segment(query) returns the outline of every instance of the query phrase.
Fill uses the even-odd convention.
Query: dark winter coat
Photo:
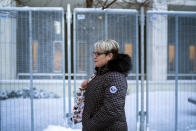
[[[131,59],[128,55],[120,54],[119,54],[117,58],[108,62],[108,64],[103,67],[96,69],[97,70],[95,78],[90,81],[87,86],[86,91],[84,95],[85,99],[84,104],[85,102],[84,109],[82,119],[82,123],[83,127],[82,131],[128,131],[127,126],[124,107],[125,105],[125,100],[127,89],[127,83],[126,76],[131,67]]]

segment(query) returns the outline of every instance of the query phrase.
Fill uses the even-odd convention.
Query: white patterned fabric
[[[76,95],[76,100],[74,104],[72,114],[71,119],[74,124],[80,123],[82,120],[82,115],[84,107],[84,96],[85,88],[81,87],[80,87],[77,92],[76,94],[77,96]],[[88,82],[90,82],[95,76],[95,74],[93,74],[89,80]]]

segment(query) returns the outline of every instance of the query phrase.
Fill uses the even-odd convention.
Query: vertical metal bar
[[[73,71],[74,69],[73,73],[74,85],[74,103],[76,100],[76,89],[77,91],[76,84],[76,53],[75,55],[76,51],[76,45],[75,47],[76,43],[76,15],[74,10],[73,12],[73,69],[74,67]]]
[[[34,98],[33,93],[33,72],[32,65],[33,67],[32,63],[33,65],[32,60],[32,12],[33,11],[29,10],[29,45],[30,59],[30,65],[29,63],[30,68],[29,66],[30,72],[30,94],[31,108],[31,131],[34,131],[34,112],[33,108],[34,110],[33,101],[33,96]]]
[[[138,39],[138,25],[139,27],[138,22],[138,11],[136,14],[136,130],[139,130],[139,97],[138,99],[139,95],[139,90],[138,92],[139,86],[139,53],[138,48],[139,50]]]
[[[146,23],[147,21],[146,26],[146,64],[147,62],[146,67],[146,130],[148,131],[149,129],[149,87],[148,72],[148,51],[149,45],[148,47],[148,42],[149,32],[148,34],[149,28],[148,29],[149,25],[149,16],[147,12],[146,17]]]
[[[1,124],[2,120],[1,119],[2,115],[1,117],[1,106],[2,108],[1,104],[1,100],[0,102],[0,131],[1,131],[1,126],[2,128]],[[1,84],[0,82],[0,86],[1,88]],[[1,25],[1,24],[0,23],[0,25]],[[0,78],[0,80],[1,80],[1,79]]]
[[[178,16],[175,16],[176,24],[175,28],[177,29],[175,29],[176,35],[176,39],[175,46],[176,44],[175,48],[176,46],[175,51],[176,49],[175,54],[176,62],[175,69],[176,67],[175,76],[175,131],[179,130],[178,129]]]
[[[68,53],[68,92],[69,102],[68,106],[69,104],[69,110],[68,108],[69,114],[70,116],[71,112],[71,106],[72,108],[71,103],[71,17],[70,4],[68,4],[67,7],[67,16],[66,14],[67,22],[67,39],[68,43],[67,41],[68,45],[67,49]]]
[[[2,108],[1,101],[0,102],[0,131],[1,131],[1,127],[3,126],[1,126],[2,118],[1,112]],[[4,79],[1,77],[3,77],[1,73],[0,76],[0,80]],[[2,83],[0,81],[0,89],[2,87]],[[3,21],[0,21],[0,26],[1,28],[2,24],[1,22]],[[2,65],[0,65],[1,67],[0,71],[2,71]],[[0,48],[0,53],[2,53],[1,49],[2,50],[1,48]],[[1,58],[0,59],[2,59],[2,54],[0,54]],[[0,36],[0,41],[2,41],[1,38]],[[0,45],[1,47],[2,43],[0,43]],[[2,64],[1,62],[0,64]]]
[[[141,7],[141,12],[140,12],[141,14],[140,19],[141,29],[141,33],[140,31],[141,35],[141,111],[140,126],[140,131],[144,131],[144,7]]]
[[[108,38],[108,14],[106,9],[105,11],[105,40],[109,39]]]
[[[73,53],[74,57],[73,55],[74,63],[73,61],[74,67],[74,90],[75,90],[74,94],[74,98],[76,98],[76,47],[77,49],[76,42],[76,11],[72,12],[74,13],[73,16],[73,36],[74,34],[73,39],[74,43],[73,48]]]
[[[2,107],[1,102],[3,101],[0,101],[0,131],[2,131],[2,124],[1,126],[2,119],[1,110],[2,112]],[[4,79],[3,78],[3,75],[1,73],[0,75],[0,80]],[[1,55],[0,53],[1,58],[0,59],[2,59],[2,55],[3,57],[2,53],[1,49],[2,50],[0,47],[0,51]],[[4,22],[0,21],[0,27],[2,27],[2,23]],[[2,87],[2,83],[0,81],[0,89]],[[1,66],[0,72],[1,70],[2,72],[2,65]],[[0,36],[0,41],[2,41],[1,38]],[[0,42],[1,45],[0,46],[3,44],[1,43]],[[2,63],[0,63],[1,65]]]
[[[63,84],[63,110],[64,120],[66,116],[66,100],[65,102],[66,98],[65,100],[66,95],[64,94],[66,94],[65,87],[65,38],[64,34],[65,36],[64,31],[65,31],[64,26],[65,22],[64,21],[64,14],[65,16],[64,11],[63,9],[62,14],[62,23],[61,27],[62,25],[61,31],[62,29],[62,43],[63,41],[62,46],[63,44],[62,48],[63,47],[62,51],[63,49],[62,56],[63,54],[62,59],[63,57],[62,62],[63,69],[62,67],[62,72],[63,78],[62,76]]]

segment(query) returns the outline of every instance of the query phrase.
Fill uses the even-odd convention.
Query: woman
[[[84,87],[86,86],[84,97],[85,98],[84,103],[84,108],[82,116],[82,123],[83,127],[82,131],[128,131],[127,126],[124,107],[125,105],[125,100],[127,89],[127,84],[126,77],[131,67],[131,58],[127,55],[118,53],[119,47],[118,43],[113,40],[103,40],[95,43],[94,48],[95,52],[94,53],[94,63],[96,71],[95,76],[87,84],[86,80],[82,85]]]

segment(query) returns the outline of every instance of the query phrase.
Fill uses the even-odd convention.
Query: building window
[[[176,68],[176,64],[178,64],[178,69],[177,71],[179,75],[179,79],[196,79],[195,75],[192,75],[196,73],[196,53],[195,49],[196,45],[195,43],[196,39],[195,35],[196,33],[196,18],[191,16],[179,16],[177,22],[174,16],[169,16],[168,19],[168,77],[169,75],[168,79],[175,79],[174,75],[175,75]],[[176,32],[176,24],[178,24],[178,32]],[[178,50],[175,49],[176,47],[175,43],[176,44],[178,44]],[[178,58],[178,63],[176,63],[176,58]],[[176,57],[176,52],[179,55],[177,56]]]
[[[175,59],[174,61],[175,55],[175,46],[173,45],[169,45],[169,68],[170,72],[174,72],[175,70]]]
[[[32,46],[32,51],[33,55],[32,53],[33,59],[33,71],[36,72],[37,72],[37,62],[38,64],[37,59],[38,53],[37,55],[38,51],[38,44],[35,40],[32,45],[33,47]]]
[[[62,43],[60,42],[54,42],[53,50],[54,58],[53,60],[54,62],[53,66],[54,72],[61,72],[62,70],[62,48],[63,50]]]
[[[132,56],[132,44],[125,44],[125,54],[128,54],[131,58]]]
[[[192,69],[192,73],[193,71],[195,74],[196,70],[196,61],[195,57],[196,59],[195,54],[196,56],[195,51],[195,45],[190,45],[189,48],[189,55],[190,65]]]

